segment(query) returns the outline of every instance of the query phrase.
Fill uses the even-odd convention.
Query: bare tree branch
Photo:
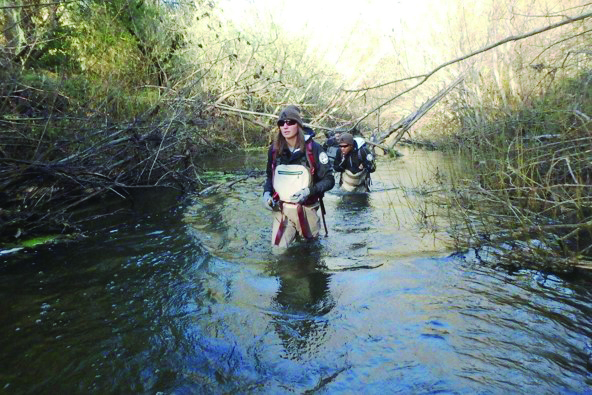
[[[358,92],[367,91],[380,88],[386,86],[399,82],[401,82],[425,77],[428,74],[424,74],[422,75],[418,75],[404,78],[388,82],[374,86],[370,87],[355,89],[344,89],[345,92]]]
[[[426,74],[417,76],[417,78],[422,78],[419,82],[407,89],[392,97],[357,119],[351,129],[352,130],[356,129],[363,120],[383,107],[405,94],[413,90],[424,83],[426,80],[440,70],[448,66],[462,61],[495,48],[509,42],[521,40],[574,22],[575,22],[592,17],[592,12],[582,14],[573,18],[569,18],[560,22],[538,29],[529,32],[521,35],[511,36],[497,42],[484,47],[467,55],[455,59],[442,64]],[[389,84],[386,83],[380,86],[385,86]]]
[[[273,114],[264,113],[245,110],[240,109],[228,106],[220,103],[221,104],[213,104],[212,106],[220,109],[226,111],[245,114],[256,115],[263,116],[271,118],[278,118],[278,116]],[[310,127],[314,129],[318,129],[330,131],[335,128],[322,127],[324,126],[310,124],[305,122],[304,125]]]
[[[520,13],[512,12],[513,15],[524,17],[533,18],[541,18],[562,17],[568,17],[562,13],[575,9],[588,7],[588,6],[592,5],[592,3],[586,3],[588,4],[583,4],[573,7],[565,9],[562,10],[554,13],[552,13],[541,15],[522,14]]]
[[[529,64],[530,65],[534,64],[534,63],[541,55],[554,46],[566,41],[570,40],[572,39],[586,34],[592,32],[592,28],[583,32],[577,34],[558,41],[550,45],[544,49],[534,58],[533,58]]]
[[[379,136],[376,142],[380,144],[384,142],[390,135],[397,131],[399,131],[394,141],[388,146],[391,150],[400,140],[406,132],[448,93],[464,80],[464,75],[461,75],[453,82],[448,86],[440,91],[438,94],[421,105],[417,111],[399,121],[394,125],[389,128],[386,132]]]

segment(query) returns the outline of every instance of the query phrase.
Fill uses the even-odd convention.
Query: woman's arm
[[[310,189],[311,195],[320,195],[332,189],[335,184],[335,180],[331,166],[329,162],[327,154],[323,151],[321,146],[315,142],[313,144],[313,154],[315,158],[315,167],[314,184]]]
[[[374,156],[365,146],[361,148],[361,152],[360,152],[364,168],[370,173],[372,173],[376,170],[376,166],[374,158]]]
[[[273,194],[273,190],[272,179],[273,176],[272,171],[273,171],[272,166],[273,159],[272,146],[270,146],[268,152],[268,157],[266,169],[266,180],[264,186],[264,192],[269,192]]]

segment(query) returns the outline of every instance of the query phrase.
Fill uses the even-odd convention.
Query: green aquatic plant
[[[42,236],[29,239],[21,241],[18,245],[19,246],[31,248],[41,245],[53,243],[60,239],[60,235],[44,235],[46,236]]]

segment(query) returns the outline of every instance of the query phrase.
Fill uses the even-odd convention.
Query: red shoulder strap
[[[272,175],[272,182],[275,172],[276,165],[277,159],[277,154],[275,146],[275,144],[273,144],[271,148],[272,150],[272,161],[271,165]]]
[[[271,178],[272,176],[272,184],[273,186],[273,181],[275,174],[276,162],[277,162],[276,158],[277,154],[276,152],[275,145],[276,144],[272,145],[272,162],[271,167],[272,173]],[[278,193],[274,191],[273,195],[273,199],[276,201],[280,200],[279,199],[279,195]]]
[[[310,140],[306,143],[306,153],[307,157],[311,170],[311,175],[314,175],[315,171],[315,162],[314,155],[312,151],[312,143],[313,143],[312,139],[308,139]]]

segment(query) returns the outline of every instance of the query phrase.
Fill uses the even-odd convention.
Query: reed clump
[[[458,128],[446,146],[457,153],[460,159],[453,168],[447,196],[453,236],[457,249],[483,248],[499,262],[512,266],[527,267],[555,271],[569,271],[576,267],[588,267],[592,255],[592,72],[584,72],[576,77],[565,79],[539,97],[515,110],[489,109],[468,106],[455,113]]]

